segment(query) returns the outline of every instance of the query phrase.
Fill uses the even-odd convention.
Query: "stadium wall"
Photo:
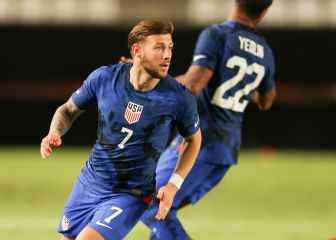
[[[0,144],[37,144],[48,129],[52,114],[58,105],[65,101],[71,92],[77,88],[89,72],[101,65],[107,65],[118,62],[119,56],[128,55],[127,42],[128,29],[119,29],[104,27],[56,27],[0,26],[0,30],[2,49],[0,53],[1,76],[0,81],[1,133]],[[335,101],[336,97],[336,87],[334,83],[334,57],[336,53],[336,30],[328,29],[264,29],[260,30],[273,48],[277,64],[278,99],[272,111],[265,113],[261,113],[253,106],[248,107],[243,134],[243,147],[249,147],[270,146],[280,148],[336,148],[336,143],[335,137],[336,129],[333,125],[336,121]],[[182,73],[187,67],[191,59],[194,44],[201,29],[197,28],[181,28],[177,27],[175,37],[175,55],[171,71],[172,75]],[[64,139],[66,144],[89,144],[94,142],[96,125],[96,115],[93,108],[90,114],[83,115],[68,135]]]

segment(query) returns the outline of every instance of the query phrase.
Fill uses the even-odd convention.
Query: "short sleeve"
[[[275,74],[275,65],[273,53],[271,51],[270,58],[268,61],[269,62],[269,66],[267,70],[264,78],[260,84],[258,88],[258,91],[262,94],[263,94],[273,89],[275,89],[275,78],[274,80]]]
[[[212,26],[203,30],[198,39],[194,53],[192,64],[198,65],[214,70],[216,66],[219,57],[220,49],[223,39],[222,41],[220,37],[217,29],[213,26]]]
[[[76,91],[72,94],[72,99],[76,105],[78,107],[81,109],[85,109],[90,105],[96,102],[96,98],[97,86],[101,77],[101,68],[99,68],[91,73],[83,83],[81,87]]]
[[[196,97],[189,92],[189,91],[185,89],[185,94],[180,98],[180,102],[178,103],[177,120],[177,128],[179,133],[184,137],[188,137],[194,134],[199,128],[199,117],[197,109]]]

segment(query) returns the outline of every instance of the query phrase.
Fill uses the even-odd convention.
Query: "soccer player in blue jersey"
[[[177,79],[190,89],[194,94],[198,95],[198,106],[202,134],[203,138],[200,152],[195,164],[176,196],[171,210],[164,221],[156,221],[153,217],[157,209],[158,205],[154,202],[141,219],[151,230],[151,239],[172,240],[179,240],[190,239],[177,216],[177,211],[182,207],[190,203],[194,204],[219,183],[231,166],[237,163],[238,153],[241,142],[241,127],[245,108],[251,99],[262,110],[267,110],[271,107],[275,94],[274,72],[275,70],[272,50],[265,41],[255,29],[256,25],[263,19],[273,0],[236,0],[228,19],[225,23],[212,25],[203,30],[199,37],[195,50],[192,64],[186,73]],[[157,181],[158,187],[165,185],[174,169],[174,165],[178,158],[179,151],[185,151],[180,145],[182,139],[178,136],[160,158],[157,170]]]
[[[170,180],[158,190],[157,195],[159,208],[155,215],[156,219],[161,220],[165,218],[169,211],[176,193],[193,165],[198,153],[201,143],[201,138],[196,100],[190,92],[168,74],[172,53],[173,43],[172,38],[173,24],[160,21],[142,21],[131,30],[128,41],[134,65],[122,64],[101,67],[94,71],[68,101],[57,109],[52,120],[48,135],[41,141],[41,154],[44,159],[51,154],[53,148],[61,145],[61,138],[70,128],[77,117],[91,104],[96,104],[98,108],[98,137],[90,155],[78,178],[68,199],[58,231],[62,234],[61,240],[77,239],[82,240],[110,240],[123,239],[136,223],[147,208],[155,191],[155,171],[158,159],[161,154],[166,147],[173,131],[176,127],[187,143],[186,150],[182,153]]]

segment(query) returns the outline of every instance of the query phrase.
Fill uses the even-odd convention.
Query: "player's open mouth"
[[[160,64],[160,67],[164,69],[168,69],[169,68],[169,64]]]

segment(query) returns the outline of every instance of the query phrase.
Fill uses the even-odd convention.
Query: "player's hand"
[[[129,58],[122,56],[119,61],[119,63],[132,64],[133,64],[133,60],[130,58]]]
[[[52,148],[57,147],[59,147],[62,143],[61,137],[57,134],[53,133],[49,133],[46,137],[43,138],[41,143],[40,150],[41,155],[43,159],[49,157],[52,152]]]
[[[175,195],[178,190],[176,186],[170,183],[169,183],[165,186],[160,188],[158,192],[157,197],[158,198],[160,202],[158,211],[155,217],[158,220],[164,220],[167,215],[168,214],[173,202]]]

